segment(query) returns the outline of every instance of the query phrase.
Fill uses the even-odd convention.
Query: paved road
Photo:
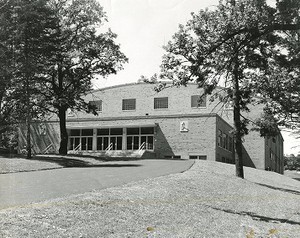
[[[101,164],[96,167],[78,168],[67,168],[43,171],[26,172],[6,174],[0,174],[0,209],[41,201],[53,198],[55,198],[97,190],[120,185],[133,181],[156,177],[169,174],[182,172],[190,168],[194,161],[192,160],[141,160],[137,161],[130,161],[108,162]]]

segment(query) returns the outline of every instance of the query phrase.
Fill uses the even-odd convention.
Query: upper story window
[[[191,98],[191,107],[193,108],[206,107],[206,96],[204,95],[192,95]]]
[[[222,134],[223,134],[221,130],[219,128],[218,133],[218,138],[217,142],[218,146],[222,147]]]
[[[123,99],[122,102],[122,110],[126,111],[129,110],[136,110],[136,99]]]
[[[168,108],[168,97],[161,97],[157,98],[154,98],[154,109],[163,109]]]
[[[93,106],[95,106],[96,111],[102,111],[102,100],[98,100],[94,101],[89,101],[89,104]]]

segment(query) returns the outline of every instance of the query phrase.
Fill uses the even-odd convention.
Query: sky
[[[159,72],[159,67],[164,51],[162,46],[167,44],[167,43],[178,29],[178,24],[185,24],[191,17],[191,11],[196,13],[202,9],[211,8],[218,4],[218,0],[98,0],[103,7],[109,21],[105,25],[118,35],[116,41],[120,44],[122,52],[129,58],[129,62],[124,65],[124,69],[115,75],[111,75],[104,79],[100,78],[94,81],[95,88],[101,88],[121,84],[137,82],[141,75],[151,77],[154,73]],[[300,144],[300,139],[296,140],[294,137],[290,136],[291,132],[286,131],[282,133],[285,140],[284,154],[300,154],[300,147],[294,147]],[[268,0],[274,3],[275,0]]]

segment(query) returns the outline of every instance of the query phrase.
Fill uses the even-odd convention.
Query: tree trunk
[[[238,65],[238,58],[235,63],[234,76],[233,74],[234,79],[233,80],[233,92],[234,112],[234,119],[235,139],[235,150],[236,154],[235,158],[236,172],[236,176],[242,178],[244,178],[243,162],[242,153],[242,130],[241,119],[240,110],[241,112],[240,106],[241,97],[240,95],[239,82]]]
[[[59,154],[64,155],[66,155],[68,150],[67,145],[68,147],[68,135],[66,127],[66,110],[63,108],[59,108],[59,112],[58,114],[60,122],[60,135],[61,139],[60,143]]]
[[[27,159],[31,159],[32,157],[31,139],[30,123],[30,112],[31,111],[27,112],[26,125],[27,132],[26,139],[26,147],[27,153],[26,157]]]
[[[236,155],[235,159],[236,171],[236,176],[242,178],[244,178],[243,164],[242,151],[242,142],[241,129],[240,112],[240,108],[238,107],[239,108],[234,107],[234,127],[236,132],[235,137],[235,149]]]
[[[26,91],[26,100],[25,104],[26,108],[26,123],[27,135],[26,139],[27,145],[26,144],[27,155],[27,159],[31,159],[32,158],[32,154],[31,137],[31,132],[30,128],[31,120],[31,113],[30,98],[30,94],[29,90],[30,86],[29,83],[30,85],[29,73],[26,71],[25,87]],[[25,54],[26,56],[27,58],[27,54]]]

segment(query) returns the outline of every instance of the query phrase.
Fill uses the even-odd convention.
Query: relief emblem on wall
[[[189,131],[188,126],[188,121],[181,121],[180,124],[180,132],[188,132]]]

